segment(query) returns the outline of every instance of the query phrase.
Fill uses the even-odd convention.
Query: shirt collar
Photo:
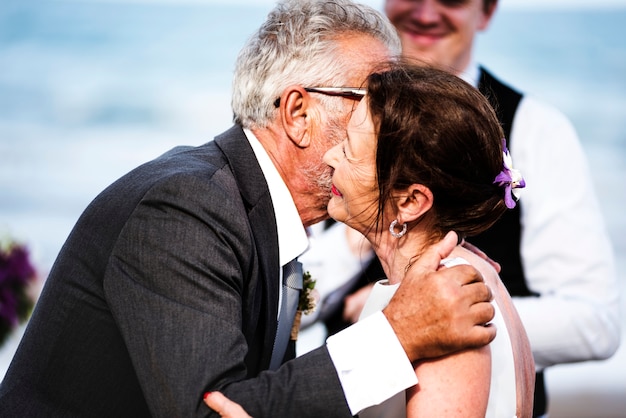
[[[480,73],[478,64],[472,59],[469,64],[464,71],[459,74],[459,77],[468,83],[475,87],[478,87]]]
[[[269,190],[273,205],[277,227],[279,250],[279,264],[283,266],[306,251],[309,244],[307,234],[300,217],[290,192],[263,146],[255,136],[248,128],[243,130],[251,146],[268,185]]]

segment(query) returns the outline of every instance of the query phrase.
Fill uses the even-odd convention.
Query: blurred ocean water
[[[239,48],[267,13],[267,6],[250,8],[163,4],[159,5],[120,3],[49,1],[7,1],[0,3],[0,233],[5,230],[28,242],[42,269],[48,269],[77,217],[89,201],[106,185],[136,165],[178,144],[199,144],[207,141],[230,125],[230,88],[232,68]]]
[[[202,144],[231,125],[230,84],[235,57],[249,34],[256,29],[271,6],[245,6],[40,0],[3,0],[0,4],[0,237],[8,233],[29,245],[43,280],[67,235],[85,206],[108,184],[138,164],[156,156],[177,144]],[[488,32],[479,36],[476,58],[507,82],[560,108],[572,119],[587,153],[609,232],[613,240],[622,287],[626,291],[626,218],[622,217],[626,193],[626,7],[611,10],[557,11],[527,11],[499,10]],[[4,373],[15,344],[0,350],[0,378]],[[626,381],[607,376],[616,392],[626,393]],[[567,373],[580,373],[580,368],[565,369],[561,387],[574,384]],[[590,367],[582,381],[607,370]],[[626,369],[626,350],[617,356],[622,371]],[[621,412],[626,411],[626,402],[621,395]],[[568,394],[580,389],[575,385]]]
[[[52,261],[70,226],[86,204],[101,188],[137,164],[179,143],[200,144],[230,125],[230,84],[233,65],[239,48],[264,17],[270,6],[240,6],[144,3],[7,0],[0,4],[0,226],[28,241],[45,269]],[[573,120],[589,155],[608,220],[621,222],[620,231],[625,231],[623,221],[612,217],[625,197],[623,187],[613,187],[612,179],[624,167],[626,139],[626,42],[624,27],[626,10],[540,12],[500,10],[489,31],[479,37],[477,58],[514,85],[561,108]],[[622,254],[626,250],[622,234],[613,235]]]

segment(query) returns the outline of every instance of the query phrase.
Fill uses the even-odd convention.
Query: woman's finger
[[[221,417],[226,418],[252,418],[240,405],[230,400],[220,392],[207,392],[204,396],[204,401],[207,406],[220,414]]]

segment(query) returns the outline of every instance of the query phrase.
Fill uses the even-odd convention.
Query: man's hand
[[[492,295],[479,272],[471,266],[465,265],[439,269],[441,260],[449,256],[458,241],[456,233],[450,232],[442,241],[430,247],[411,268],[388,305],[383,311],[408,356],[411,361],[437,357],[464,349],[484,346],[495,338],[496,331],[493,325],[484,325],[493,319],[495,312],[490,302]]]
[[[204,396],[204,401],[207,406],[219,414],[224,418],[252,418],[240,405],[232,401],[219,392],[207,392]]]

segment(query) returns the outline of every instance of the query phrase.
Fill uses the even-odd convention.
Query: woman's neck
[[[429,242],[427,234],[418,228],[413,228],[401,238],[395,238],[387,231],[383,232],[382,235],[377,237],[377,242],[370,240],[376,254],[380,261],[386,276],[391,284],[399,283],[404,277],[409,268],[420,256]]]

